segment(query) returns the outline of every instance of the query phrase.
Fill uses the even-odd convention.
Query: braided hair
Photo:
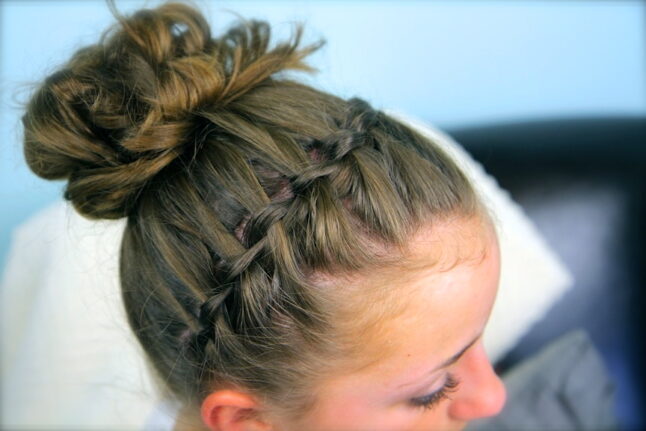
[[[167,3],[152,9],[143,9],[125,17],[112,10],[119,22],[105,32],[98,43],[82,48],[36,89],[23,116],[25,157],[31,169],[45,179],[67,179],[65,196],[83,216],[95,219],[127,218],[120,259],[122,294],[129,321],[163,389],[186,404],[197,406],[215,387],[241,387],[296,418],[316,403],[315,382],[343,363],[355,363],[362,347],[350,330],[375,323],[371,313],[356,313],[356,319],[340,318],[340,308],[383,307],[370,292],[353,292],[359,303],[350,302],[344,277],[402,263],[399,251],[418,225],[454,214],[474,215],[481,208],[466,177],[436,144],[357,97],[345,100],[287,77],[286,70],[314,71],[303,59],[323,45],[322,41],[300,48],[301,25],[291,40],[270,47],[270,26],[262,20],[240,20],[219,37],[213,37],[205,18],[193,7],[180,3]]]

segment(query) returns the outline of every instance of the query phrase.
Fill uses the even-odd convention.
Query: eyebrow
[[[483,334],[479,334],[463,348],[457,353],[445,361],[433,370],[432,369],[431,373],[440,369],[445,368],[453,364],[459,360],[469,348],[473,346],[481,336]]]
[[[469,348],[473,346],[482,335],[482,332],[471,341],[457,353],[446,360],[432,370],[428,372],[425,376],[433,373],[443,368],[445,368],[457,362],[465,353]],[[398,386],[397,388],[408,386],[412,384],[417,383],[417,381]]]

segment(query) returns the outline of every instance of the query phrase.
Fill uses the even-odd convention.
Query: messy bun
[[[117,14],[120,25],[105,31],[99,43],[81,49],[58,71],[46,79],[30,101],[23,121],[25,132],[25,156],[30,168],[41,177],[48,179],[68,179],[66,196],[82,214],[94,218],[114,219],[127,215],[148,183],[169,165],[190,159],[206,133],[212,132],[202,113],[225,109],[228,104],[259,86],[270,85],[272,75],[287,69],[313,70],[301,60],[321,44],[298,49],[303,29],[298,26],[293,41],[269,49],[270,27],[265,21],[251,21],[235,26],[220,38],[212,38],[209,26],[202,15],[187,5],[169,2],[154,10],[141,10],[127,20]]]
[[[262,21],[240,21],[215,39],[200,12],[182,3],[169,3],[124,17],[95,44],[80,50],[58,71],[47,78],[29,102],[23,121],[25,129],[25,154],[30,167],[43,178],[69,180],[65,195],[83,215],[94,218],[128,217],[119,257],[122,292],[128,319],[164,389],[186,405],[197,410],[204,397],[216,388],[233,386],[248,391],[280,413],[296,419],[317,403],[316,382],[344,367],[362,367],[361,358],[379,359],[384,350],[367,356],[356,335],[376,327],[385,314],[369,291],[353,291],[350,283],[339,283],[340,277],[402,264],[398,253],[418,227],[446,216],[476,214],[481,208],[470,183],[449,157],[433,142],[357,97],[346,100],[278,74],[288,69],[313,70],[303,62],[322,42],[300,49],[301,27],[291,41],[269,48],[270,26]],[[386,301],[393,314],[397,301]]]

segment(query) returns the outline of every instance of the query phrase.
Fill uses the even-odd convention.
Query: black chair
[[[644,174],[646,166],[646,116],[538,120],[449,129],[445,130],[472,154],[524,208],[526,212],[575,276],[575,285],[521,341],[517,347],[495,367],[501,372],[537,351],[542,345],[573,328],[585,328],[601,353],[610,374],[616,383],[617,415],[622,429],[643,429],[646,424],[645,403],[646,372],[644,368],[646,351],[646,296],[644,280],[643,230],[646,217],[644,198]]]

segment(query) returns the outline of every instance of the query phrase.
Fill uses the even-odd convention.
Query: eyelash
[[[449,373],[443,387],[437,391],[431,394],[419,398],[415,398],[410,401],[413,406],[416,407],[430,410],[434,407],[441,401],[449,397],[449,394],[456,391],[460,383],[458,379]]]

